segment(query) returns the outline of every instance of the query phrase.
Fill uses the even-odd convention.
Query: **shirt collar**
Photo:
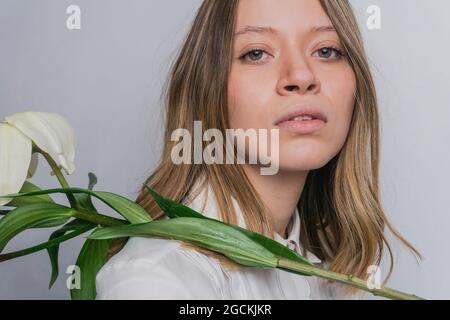
[[[275,240],[302,255],[302,247],[300,243],[300,219],[299,212],[297,208],[295,208],[295,212],[292,217],[287,227],[287,231],[288,235],[286,239],[282,237],[279,233],[275,232]],[[305,256],[310,262],[315,263],[321,263],[322,261],[316,256],[311,252],[305,250]]]
[[[297,207],[287,227],[287,231],[288,235],[286,239],[284,238],[275,231],[274,240],[284,245],[302,255],[312,263],[323,263],[316,255],[306,250],[302,254],[302,247],[300,243],[300,217]],[[194,199],[189,199],[186,205],[206,216],[218,220],[222,220],[220,216],[214,193],[210,185],[208,185],[207,188],[203,188]],[[247,228],[241,211],[235,199],[233,198],[233,202],[235,206],[238,220],[238,225],[243,228]]]

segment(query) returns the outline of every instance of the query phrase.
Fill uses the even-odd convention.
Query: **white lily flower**
[[[74,131],[65,119],[58,114],[37,112],[25,112],[15,114],[5,118],[5,123],[0,123],[0,196],[18,193],[27,179],[33,176],[37,167],[37,154],[32,154],[32,141],[43,151],[49,154],[59,167],[63,168],[70,176],[75,170],[74,160],[75,154],[75,136]],[[4,206],[13,199],[0,199],[0,206]]]
[[[28,171],[27,175],[27,179],[32,178],[34,175],[37,169],[38,163],[38,153],[33,153],[31,157],[30,165]]]
[[[8,124],[0,124],[0,195],[6,195],[18,193],[22,187],[27,177],[31,159],[32,145],[31,140],[14,127]],[[10,202],[13,199],[8,198],[4,199],[0,199],[0,207]]]
[[[34,142],[40,149],[49,154],[56,163],[65,170],[68,175],[72,174],[75,170],[74,160],[75,154],[75,136],[74,131],[63,117],[57,114],[52,113],[34,112],[22,112],[5,118],[5,121],[18,129]]]

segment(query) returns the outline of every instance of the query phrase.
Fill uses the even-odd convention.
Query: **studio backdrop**
[[[95,172],[98,178],[96,189],[112,191],[135,199],[142,184],[157,164],[162,149],[163,113],[161,94],[170,67],[202,0],[57,0],[0,0],[0,117],[28,110],[60,113],[71,123],[77,135],[76,174],[70,177],[71,185],[87,186],[89,172]],[[393,240],[396,268],[388,285],[432,299],[450,299],[450,276],[447,270],[450,263],[450,114],[450,62],[448,54],[450,50],[450,2],[446,0],[352,0],[364,39],[379,96],[381,123],[381,185],[383,205],[393,224],[425,257],[419,264],[413,255],[397,241]],[[69,292],[66,286],[68,266],[73,265],[83,239],[79,239],[60,246],[60,275],[52,290],[47,290],[51,271],[47,253],[44,251],[0,264],[0,299],[69,299]],[[18,250],[47,240],[48,231],[32,230],[23,233],[8,245],[5,251]],[[33,179],[42,187],[56,186],[47,163],[40,162],[41,169]],[[103,212],[108,212],[108,207],[99,205]],[[382,266],[384,276],[388,270],[386,264]],[[55,196],[59,200],[65,202],[64,196]]]

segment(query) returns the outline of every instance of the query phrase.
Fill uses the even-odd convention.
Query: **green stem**
[[[77,230],[73,231],[69,233],[41,244],[18,251],[0,255],[0,262],[2,262],[16,258],[34,253],[48,248],[71,239],[76,237],[88,231],[94,227],[92,226],[87,226]],[[117,226],[127,224],[127,221],[107,216],[93,212],[82,210],[75,210],[74,217],[89,222],[106,227],[113,226]]]
[[[95,223],[93,224],[104,226],[102,227],[117,226],[126,224],[128,223],[124,220],[115,218],[89,211],[81,210],[79,209],[74,212],[74,217],[90,222]]]
[[[88,231],[93,228],[91,226],[87,226],[81,229],[71,232],[60,237],[56,238],[44,243],[18,251],[12,252],[5,254],[0,255],[0,262],[2,262],[16,258],[31,254],[51,247],[76,237]]]
[[[301,263],[282,258],[280,258],[278,264],[279,267],[293,273],[307,274],[313,276],[315,276],[345,284],[350,285],[357,288],[371,293],[376,296],[379,296],[391,299],[404,300],[424,300],[416,295],[406,293],[385,287],[371,289],[367,284],[367,281],[351,275],[346,275],[303,264]]]
[[[70,187],[67,181],[61,171],[59,167],[50,155],[42,150],[36,146],[34,146],[34,149],[41,154],[46,160],[50,166],[53,172],[57,178],[59,182],[63,188],[70,188]],[[78,203],[76,199],[73,194],[66,194],[67,197],[71,207],[74,208],[78,208]]]

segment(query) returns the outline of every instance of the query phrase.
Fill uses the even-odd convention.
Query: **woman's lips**
[[[280,129],[295,133],[302,134],[310,134],[320,130],[324,128],[326,124],[325,122],[319,119],[316,119],[312,120],[292,120],[284,121],[278,124],[278,126]]]

